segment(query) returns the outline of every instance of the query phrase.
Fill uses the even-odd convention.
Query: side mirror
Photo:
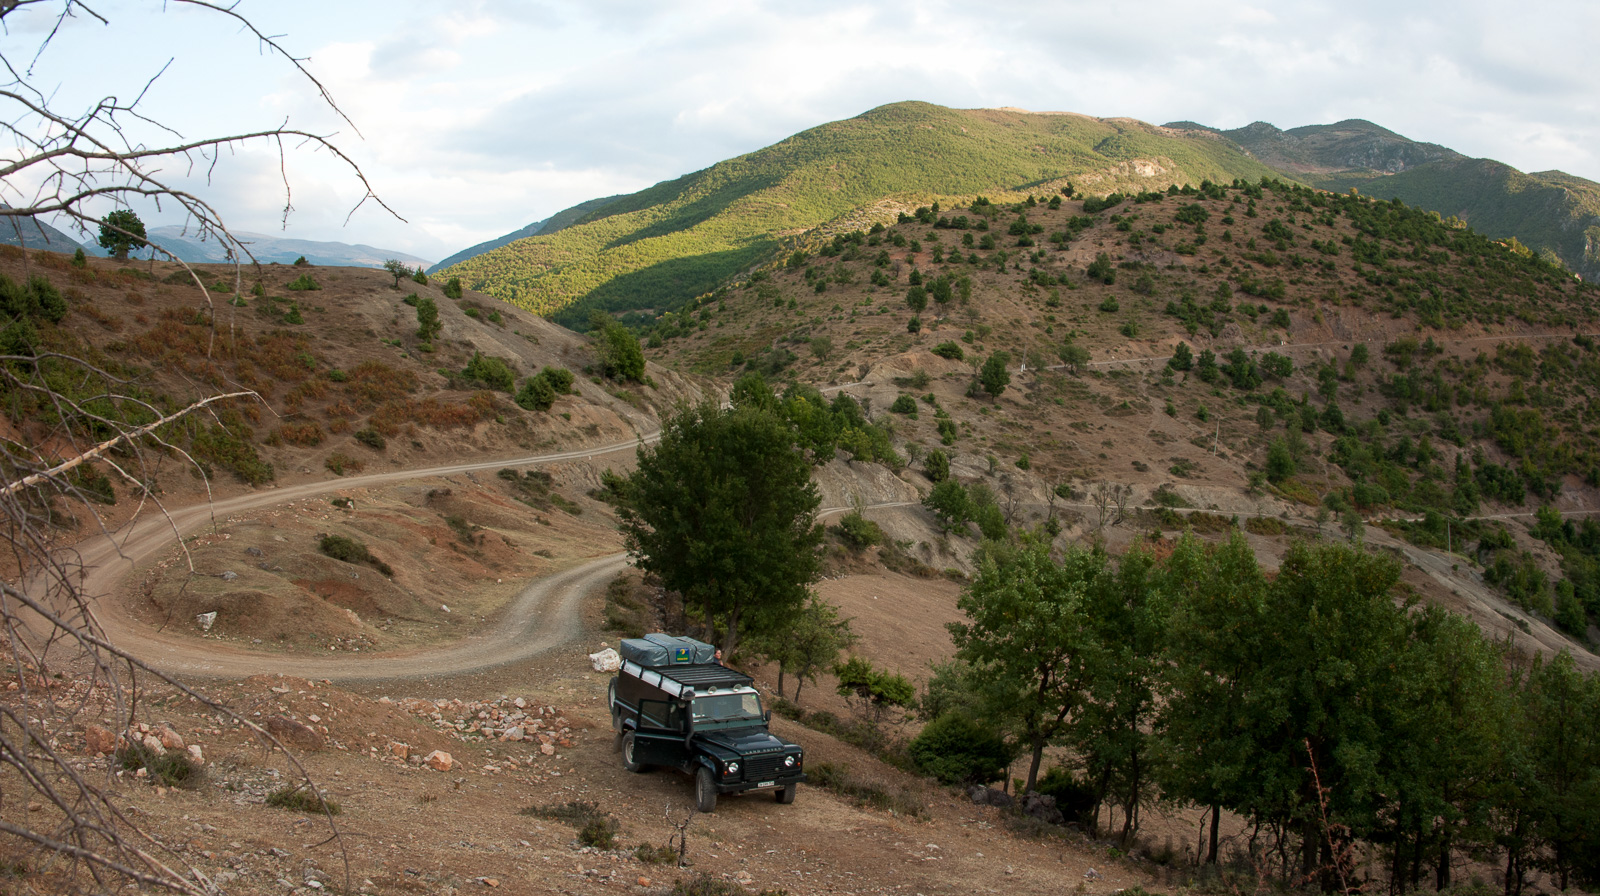
[[[770,724],[772,716],[772,712],[770,709],[764,711],[763,716],[763,721]]]

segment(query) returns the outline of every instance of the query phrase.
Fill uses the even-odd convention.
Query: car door
[[[634,757],[638,763],[684,768],[687,753],[685,743],[684,714],[680,704],[670,700],[644,699],[639,702],[638,728],[635,737]]]

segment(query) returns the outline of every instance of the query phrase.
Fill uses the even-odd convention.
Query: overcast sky
[[[1141,2],[771,2],[583,0],[242,0],[237,8],[307,62],[360,132],[330,113],[307,82],[222,15],[152,0],[88,0],[110,25],[79,14],[32,65],[31,80],[63,111],[80,112],[105,94],[131,98],[171,60],[139,108],[189,138],[288,125],[334,136],[404,223],[369,205],[344,220],[363,192],[325,153],[290,150],[286,163],[294,200],[287,236],[377,245],[434,260],[597,196],[631,192],[886,103],[913,99],[959,108],[1003,106],[1238,127],[1260,119],[1284,128],[1363,117],[1405,135],[1532,171],[1556,169],[1600,181],[1600,103],[1593,41],[1600,32],[1600,5],[1592,2],[1283,2],[1260,4],[1151,0]],[[166,173],[204,189],[234,229],[280,232],[284,197],[277,153],[243,146],[223,158],[210,179],[173,168]],[[14,69],[27,68],[52,20],[38,7],[7,16],[0,46]],[[173,223],[170,209],[137,208],[148,224]]]

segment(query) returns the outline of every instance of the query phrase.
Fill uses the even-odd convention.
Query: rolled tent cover
[[[714,662],[715,649],[712,645],[687,637],[673,636],[661,633],[652,633],[636,639],[623,639],[620,644],[622,658],[648,668],[678,665],[702,664]]]

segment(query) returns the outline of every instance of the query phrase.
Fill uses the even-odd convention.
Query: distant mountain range
[[[234,231],[234,235],[245,244],[253,256],[263,264],[274,263],[291,264],[302,256],[311,264],[329,266],[381,267],[386,260],[395,259],[414,267],[427,267],[427,260],[403,253],[362,244],[294,239],[244,231]],[[201,240],[180,226],[166,225],[148,229],[147,236],[186,262],[206,263],[227,261],[225,246],[214,239]],[[86,252],[102,256],[110,255],[90,240],[82,244]]]
[[[1260,122],[1230,131],[1186,121],[1157,126],[1130,119],[999,109],[959,110],[907,101],[807,130],[771,146],[629,195],[590,201],[452,256],[434,267],[478,289],[573,325],[582,325],[590,311],[669,311],[772,258],[816,227],[828,231],[867,227],[933,201],[1055,193],[1068,184],[1090,194],[1165,189],[1169,186],[1272,177],[1343,192],[1351,190],[1453,215],[1493,238],[1515,237],[1536,250],[1544,250],[1587,279],[1600,279],[1600,184],[1557,172],[1524,174],[1495,161],[1472,159],[1440,145],[1418,142],[1361,119],[1285,130]]]
[[[74,252],[79,246],[78,239],[48,224],[40,222],[33,218],[13,217],[2,217],[0,221],[0,244],[23,245],[30,249],[42,249],[59,252]],[[6,205],[0,205],[0,208],[11,208]]]

